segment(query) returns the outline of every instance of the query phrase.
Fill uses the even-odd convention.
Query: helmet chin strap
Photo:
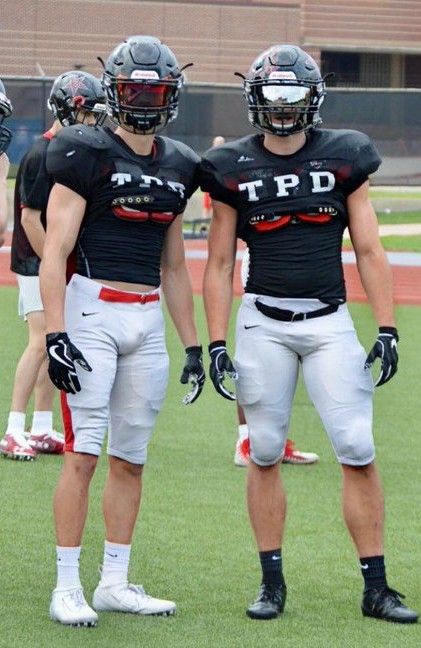
[[[141,127],[138,116],[130,113],[126,113],[125,118],[125,124],[133,128],[133,132],[135,133],[147,135],[150,134],[154,134],[157,127],[161,125],[160,115],[156,113],[156,116],[148,118],[146,115],[142,118],[143,124]]]

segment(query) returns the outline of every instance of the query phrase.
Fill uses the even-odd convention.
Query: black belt
[[[312,311],[305,313],[292,311],[270,306],[256,299],[254,303],[257,309],[266,316],[276,320],[288,322],[300,321],[319,317],[333,313],[338,310],[339,304],[331,305]]]

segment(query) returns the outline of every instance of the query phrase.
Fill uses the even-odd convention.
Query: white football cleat
[[[143,587],[124,582],[119,584],[108,586],[98,585],[93,596],[93,607],[98,611],[112,611],[123,612],[142,615],[155,615],[168,616],[174,614],[176,610],[176,604],[171,601],[158,599],[147,595]]]
[[[98,621],[98,617],[96,613],[88,604],[85,599],[82,587],[68,589],[55,589],[53,592],[50,607],[50,618],[64,625],[91,627],[96,626]]]

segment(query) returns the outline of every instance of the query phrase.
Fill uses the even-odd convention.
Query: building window
[[[351,87],[360,85],[360,54],[347,52],[321,51],[321,69],[323,76],[327,74],[333,74],[332,78],[328,81],[329,86]]]
[[[404,83],[405,87],[412,87],[421,88],[421,55],[405,55],[404,76]]]

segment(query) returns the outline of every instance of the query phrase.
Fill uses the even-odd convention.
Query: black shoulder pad
[[[100,129],[83,125],[76,125],[62,129],[48,144],[46,165],[47,171],[55,181],[68,187],[85,198],[89,197],[92,181],[98,166],[98,160],[101,156],[102,152],[107,150],[110,145],[107,134]]]
[[[109,147],[110,143],[107,135],[103,129],[83,124],[76,124],[62,129],[50,143],[50,147],[53,142],[57,148],[57,151],[59,146],[61,150],[69,146],[73,146],[87,148],[92,148],[98,150],[103,150]]]
[[[167,137],[161,136],[160,140],[164,141],[166,154],[170,156],[173,155],[181,155],[185,159],[194,164],[198,164],[200,161],[200,156],[190,147],[181,141],[172,139]]]

